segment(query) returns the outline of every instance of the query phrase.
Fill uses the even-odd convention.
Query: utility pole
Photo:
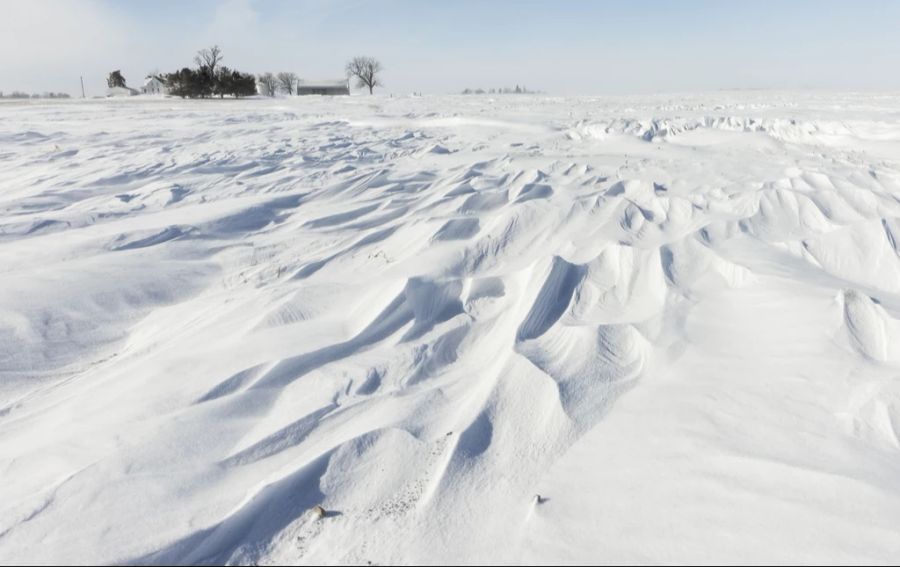
[[[86,98],[85,95],[83,79],[83,76],[80,77],[81,83],[82,97],[83,99]]]

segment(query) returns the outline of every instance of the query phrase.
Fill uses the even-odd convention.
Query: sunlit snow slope
[[[0,103],[0,563],[211,563],[897,562],[900,549],[900,96],[758,92],[642,98],[462,97],[366,97],[228,101],[132,100]]]

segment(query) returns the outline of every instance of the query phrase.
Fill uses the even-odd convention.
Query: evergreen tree
[[[235,72],[233,80],[234,84],[234,89],[233,93],[235,97],[250,96],[257,94],[257,90],[256,79],[253,74]]]
[[[111,88],[118,87],[127,88],[125,79],[119,70],[115,70],[108,75],[108,81],[107,79],[108,87]]]
[[[256,78],[253,74],[241,73],[218,64],[222,59],[220,50],[216,47],[209,50],[204,50],[199,53],[197,58],[198,68],[194,69],[186,67],[178,71],[160,76],[161,80],[166,84],[170,94],[184,98],[206,98],[217,94],[221,99],[226,95],[237,97],[253,95],[257,93]]]
[[[190,85],[193,72],[190,68],[184,68],[173,73],[164,74],[164,80],[168,89],[170,94],[184,98],[191,96]]]

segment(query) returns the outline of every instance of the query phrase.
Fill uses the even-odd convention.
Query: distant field
[[[156,563],[735,562],[853,563],[896,562],[900,552],[900,95],[754,91],[643,97],[459,96],[355,97],[183,101],[179,99],[0,101],[0,563]]]

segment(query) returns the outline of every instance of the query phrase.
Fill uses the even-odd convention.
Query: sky
[[[554,94],[597,94],[702,91],[722,89],[787,89],[900,90],[900,0],[627,0],[615,1],[559,0],[0,0],[0,91],[61,92],[80,95],[79,77],[83,76],[88,96],[104,94],[106,74],[119,68],[131,86],[139,86],[148,73],[171,71],[191,64],[197,50],[217,43],[223,49],[225,65],[245,72],[292,71],[305,78],[341,78],[346,61],[356,55],[373,55],[383,62],[385,93],[455,93],[467,88],[491,88],[520,85]]]

